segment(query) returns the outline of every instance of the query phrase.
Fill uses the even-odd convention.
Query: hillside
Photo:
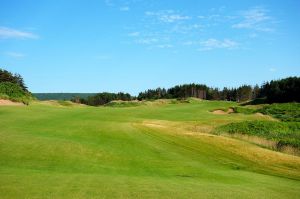
[[[214,114],[210,111],[218,109],[226,110],[230,107],[237,105],[233,102],[207,101],[193,100],[188,103],[167,103],[163,101],[131,107],[108,107],[66,106],[36,102],[28,106],[12,107],[0,107],[0,192],[1,198],[182,198],[298,198],[300,194],[300,157],[285,154],[262,148],[248,142],[228,137],[213,135],[209,133],[216,127],[233,122],[254,121],[267,121],[271,120],[269,116],[258,116],[254,114]]]

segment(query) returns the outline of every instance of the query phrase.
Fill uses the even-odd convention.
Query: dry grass
[[[189,128],[187,123],[152,120],[147,120],[142,123],[142,125],[151,128],[156,129],[169,134],[174,134],[187,136],[191,136],[199,141],[199,145],[202,143],[213,145],[216,149],[220,149],[246,160],[252,162],[256,165],[263,167],[266,167],[266,170],[271,170],[278,174],[283,173],[293,177],[297,176],[297,179],[300,179],[300,157],[291,155],[288,155],[295,153],[295,150],[290,147],[284,147],[281,151],[285,153],[275,151],[260,147],[257,144],[274,148],[277,142],[268,141],[258,137],[245,136],[239,135],[235,135],[235,138],[219,135],[213,135],[209,133],[210,128],[204,125],[202,128],[203,130],[201,133],[201,126],[197,127],[196,131],[192,131],[193,127],[191,125]],[[251,142],[256,144],[249,143]]]

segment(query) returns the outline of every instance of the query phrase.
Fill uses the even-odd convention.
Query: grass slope
[[[33,104],[25,107],[0,107],[0,198],[7,198],[217,198],[298,198],[300,193],[300,158],[264,149],[245,142],[225,137],[205,134],[215,127],[235,121],[256,120],[267,120],[268,118],[242,114],[214,115],[209,111],[219,108],[228,108],[237,104],[225,102],[191,101],[193,103],[167,104],[157,104],[146,106],[115,108],[108,107],[58,106],[47,104]]]

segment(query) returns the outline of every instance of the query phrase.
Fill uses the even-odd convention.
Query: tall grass
[[[263,108],[258,111],[262,113],[265,114],[270,115],[282,121],[291,122],[300,122],[300,103],[282,103],[280,104],[273,104],[264,106]]]
[[[300,123],[296,122],[292,122],[286,123],[288,122],[265,121],[243,121],[245,122],[233,123],[228,124],[218,127],[215,131],[215,133],[222,134],[222,133],[237,134],[256,136],[265,138],[269,140],[276,141],[277,143],[277,148],[280,148],[284,146],[290,146],[295,147],[300,149]]]

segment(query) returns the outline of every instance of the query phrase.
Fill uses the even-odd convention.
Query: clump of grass
[[[172,99],[171,101],[170,99],[170,104],[176,104],[187,103],[191,103],[192,100],[190,99]]]
[[[63,100],[58,100],[57,103],[62,106],[73,106],[72,102]]]
[[[237,107],[232,107],[235,113],[251,114],[253,114],[257,112],[257,110],[256,109],[246,108],[247,107],[235,106]]]
[[[139,106],[143,104],[142,102],[134,101],[112,101],[106,104],[105,105],[105,106],[114,107],[134,107]]]
[[[220,134],[224,133],[233,134],[242,134],[261,137],[277,142],[277,148],[285,146],[290,146],[295,147],[300,149],[300,123],[296,122],[289,122],[263,121],[244,121],[246,122],[232,123],[228,124],[218,127],[215,131],[215,133]]]

